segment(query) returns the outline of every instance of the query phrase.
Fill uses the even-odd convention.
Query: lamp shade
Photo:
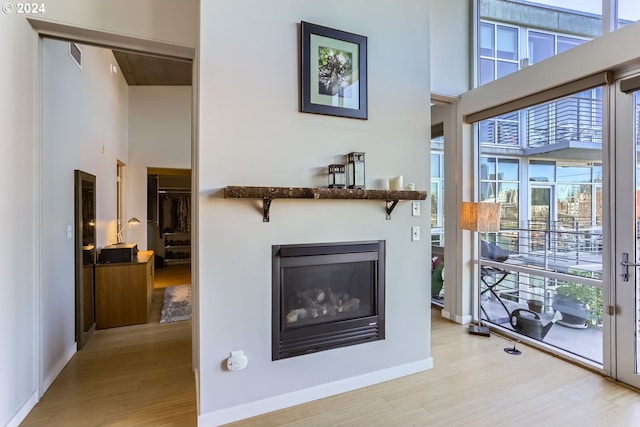
[[[118,243],[122,243],[123,242],[123,238],[122,234],[123,232],[128,226],[140,224],[141,222],[140,220],[135,217],[131,217],[127,222],[116,234],[116,238]]]
[[[462,202],[460,217],[460,228],[467,230],[481,232],[498,232],[500,229],[500,221],[501,205],[498,203],[482,202]]]

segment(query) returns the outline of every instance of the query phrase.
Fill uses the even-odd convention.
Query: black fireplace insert
[[[272,359],[276,360],[355,344],[384,339],[385,335],[384,311],[385,307],[385,240],[374,241],[292,245],[273,245],[272,250],[273,269],[272,286]]]

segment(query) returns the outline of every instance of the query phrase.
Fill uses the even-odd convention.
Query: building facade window
[[[502,77],[518,70],[519,66],[519,36],[517,27],[496,24],[489,22],[481,22],[480,27],[480,84],[482,85],[494,80]]]
[[[603,34],[602,2],[569,7],[564,1],[543,0],[532,2],[521,0],[479,0],[478,71],[477,81],[480,86],[510,74],[525,66],[533,64],[569,50]],[[618,10],[624,9],[626,14],[630,16],[637,10],[640,18],[640,5],[623,5]]]
[[[616,20],[617,28],[621,28],[627,25],[636,21],[640,20],[640,5],[637,0],[618,0],[618,19]]]
[[[519,228],[519,211],[520,167],[518,159],[481,156],[480,175],[480,202],[493,202],[501,203],[501,230],[506,229],[515,229]]]
[[[431,151],[431,158],[431,227],[432,245],[440,246],[444,246],[444,228],[445,224],[444,205],[444,194],[445,190],[444,171],[444,153],[441,151]]]

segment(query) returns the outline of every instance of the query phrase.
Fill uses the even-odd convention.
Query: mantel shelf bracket
[[[391,214],[394,209],[396,206],[399,200],[387,200],[386,203],[386,219],[389,220],[391,219]]]
[[[263,198],[263,222],[270,222],[270,208],[272,200],[273,199],[267,198]]]

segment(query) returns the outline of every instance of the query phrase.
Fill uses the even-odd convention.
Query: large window
[[[496,245],[500,249],[481,253],[481,281],[484,291],[481,301],[483,317],[488,321],[520,332],[510,321],[515,314],[527,310],[536,311],[549,320],[558,312],[564,315],[564,327],[547,335],[548,330],[536,331],[535,338],[602,364],[602,190],[602,89],[596,88],[477,122],[478,135],[480,139],[479,178],[479,200],[502,204],[500,232],[483,234],[482,239]],[[581,293],[589,297],[588,304],[592,309],[583,317],[574,317],[565,304],[565,295],[571,292]],[[493,257],[499,250],[506,251],[507,259]],[[586,328],[590,331],[580,334],[572,331]]]
[[[607,32],[618,28],[640,19],[640,2],[636,0],[538,0],[534,1],[518,0],[479,0],[478,63],[477,85],[482,85],[505,76],[516,71],[521,67],[536,63],[580,45]],[[607,24],[602,17],[605,3],[611,3],[610,10],[618,15],[611,20],[613,28],[606,28]]]

